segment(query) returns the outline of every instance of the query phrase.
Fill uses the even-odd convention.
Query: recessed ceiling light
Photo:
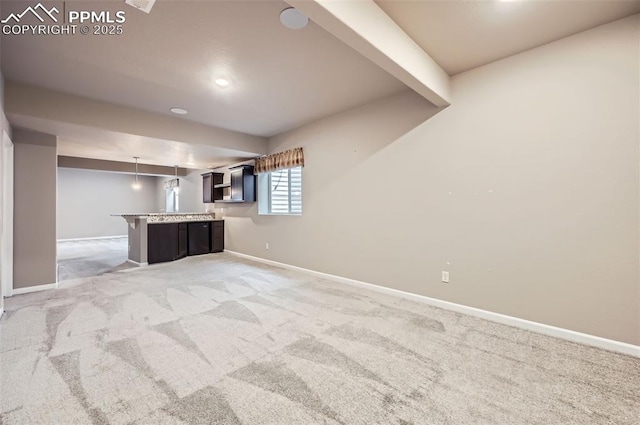
[[[217,85],[220,87],[227,87],[230,85],[230,81],[224,78],[216,78],[214,81],[216,85]]]
[[[188,113],[188,111],[182,108],[174,107],[170,108],[170,110],[172,113],[180,115],[184,115]]]
[[[283,25],[288,28],[296,30],[304,28],[308,25],[309,19],[308,17],[298,10],[292,7],[290,7],[283,10],[280,14],[280,20]]]

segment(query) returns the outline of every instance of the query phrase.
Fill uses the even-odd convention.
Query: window
[[[265,214],[278,215],[282,214],[287,215],[302,215],[302,166],[293,168],[264,173],[258,175],[259,196],[259,214]]]
[[[165,181],[164,185],[165,189],[165,211],[168,213],[175,212],[179,212],[179,179],[178,178],[169,181]]]
[[[179,212],[179,196],[177,192],[173,189],[165,189],[165,201],[166,199],[165,207],[166,205],[165,211],[168,213],[175,212]]]

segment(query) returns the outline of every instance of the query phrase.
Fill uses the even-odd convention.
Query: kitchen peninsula
[[[128,261],[139,266],[175,260],[191,255],[196,255],[214,252],[220,252],[224,250],[224,220],[216,220],[213,213],[143,213],[139,214],[115,214],[113,215],[123,217],[128,224]]]

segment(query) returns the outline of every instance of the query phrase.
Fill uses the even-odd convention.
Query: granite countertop
[[[214,213],[193,213],[137,213],[113,214],[113,216],[120,216],[126,219],[137,218],[146,218],[148,224],[174,222],[208,221],[222,221],[215,218]]]

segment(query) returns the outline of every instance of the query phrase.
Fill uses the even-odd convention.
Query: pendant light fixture
[[[135,159],[135,181],[132,185],[132,188],[135,190],[139,190],[141,189],[141,185],[138,180],[138,161],[139,157],[134,157]]]
[[[175,185],[173,189],[174,191],[174,193],[179,194],[180,189],[179,186],[178,169],[178,165],[175,165]]]

